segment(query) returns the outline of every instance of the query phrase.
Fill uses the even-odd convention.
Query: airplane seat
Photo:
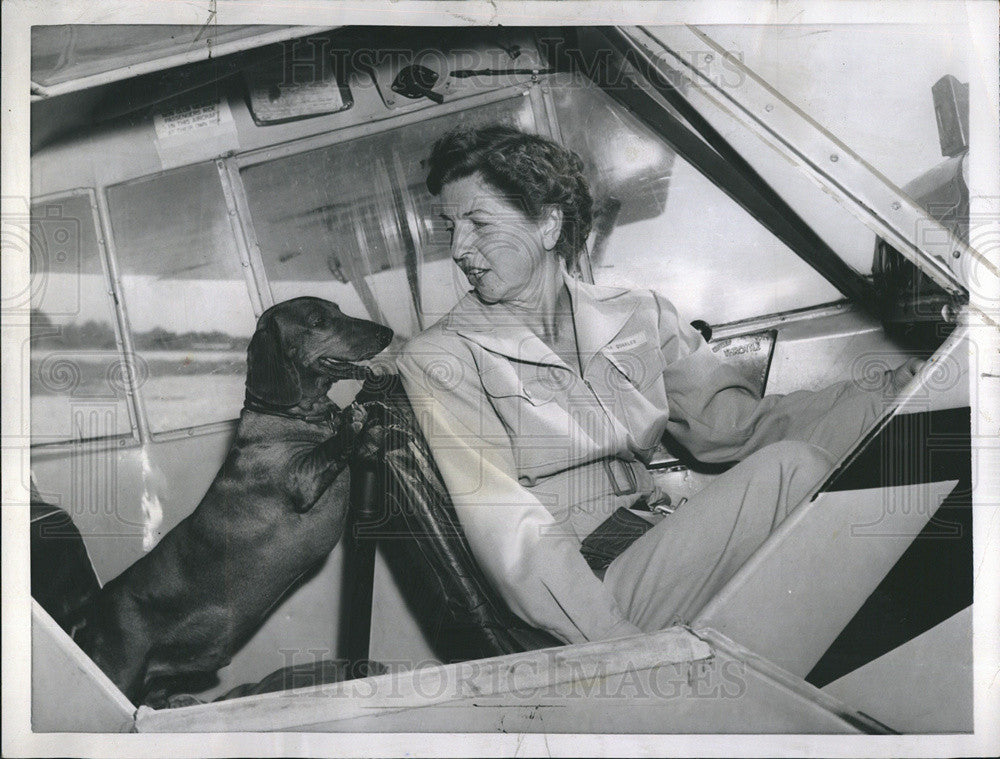
[[[530,626],[513,613],[484,576],[472,554],[443,481],[397,374],[367,381],[355,399],[361,405],[378,402],[388,408],[394,437],[384,458],[366,466],[367,472],[352,471],[352,481],[370,480],[365,495],[354,499],[353,535],[374,538],[380,543],[387,563],[436,655],[445,663],[514,653],[563,644],[548,633]],[[370,620],[371,602],[362,595],[361,605],[348,616],[353,618],[367,613]],[[357,657],[362,659],[366,653],[362,644]]]
[[[352,482],[368,478],[368,493],[354,495],[354,533],[377,540],[397,583],[435,651],[445,661],[458,661],[562,645],[554,636],[528,625],[511,611],[483,575],[462,532],[454,508],[398,376],[390,374],[368,380],[355,399],[360,404],[379,402],[391,408],[405,439],[367,474],[353,472]],[[720,350],[763,395],[778,331],[770,329],[718,340]],[[370,621],[373,554],[362,551],[350,565],[359,578],[349,592],[351,653],[348,658],[359,661],[366,659],[370,627],[357,623],[362,618]],[[656,471],[653,477],[676,495],[701,486],[719,468],[702,466],[699,473]],[[711,327],[704,321],[693,323],[708,341],[712,336]]]
[[[30,499],[30,594],[48,614],[66,631],[70,633],[80,611],[90,598],[100,590],[100,584],[84,542],[69,514],[61,508],[43,501],[32,482]]]

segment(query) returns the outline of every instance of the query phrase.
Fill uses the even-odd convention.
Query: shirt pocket
[[[537,373],[534,365],[514,365],[498,363],[480,375],[484,393],[494,412],[510,435],[515,465],[519,478],[528,485],[533,485],[537,478],[571,466],[584,453],[589,454],[593,445],[586,436],[581,436],[576,424],[561,400],[566,394],[546,379],[545,375]]]
[[[651,346],[638,349],[616,352],[606,348],[601,351],[612,366],[620,383],[623,379],[641,392],[647,391],[657,380],[662,381],[662,376],[668,364],[661,350],[655,346]]]
[[[488,397],[494,400],[512,402],[517,398],[534,406],[538,406],[553,400],[553,395],[545,391],[541,384],[529,377],[523,377],[510,363],[502,362],[497,362],[482,370],[480,375],[483,388]]]

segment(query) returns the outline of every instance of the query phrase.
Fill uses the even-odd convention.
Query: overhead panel
[[[304,36],[329,27],[250,25],[77,25],[32,26],[31,46],[32,94],[37,97],[53,96],[176,66],[261,46],[265,44]]]

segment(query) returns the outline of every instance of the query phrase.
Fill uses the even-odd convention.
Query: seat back
[[[32,482],[30,509],[30,533],[31,595],[66,632],[71,630],[78,614],[88,600],[99,591],[100,585],[81,535],[66,511],[42,500]]]
[[[355,533],[360,537],[377,536],[387,562],[436,655],[443,661],[458,661],[513,653],[561,644],[555,637],[524,622],[514,614],[486,579],[473,556],[441,476],[397,375],[389,375],[368,381],[355,399],[364,406],[379,405],[385,408],[389,427],[388,451],[382,459],[366,464],[375,483],[373,503],[354,513]]]

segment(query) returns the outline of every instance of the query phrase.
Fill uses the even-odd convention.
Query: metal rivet
[[[952,256],[956,259],[960,258],[961,256],[961,251],[959,250],[954,250]]]
[[[839,156],[836,154],[832,154],[830,157],[831,162],[836,162],[839,160]]]
[[[898,210],[902,207],[901,206],[900,202],[896,201],[895,201],[891,204],[891,208],[894,210]]]
[[[706,62],[710,62],[714,60],[714,55],[708,52],[705,56],[705,60]]]
[[[767,104],[765,107],[765,111],[769,112],[773,111],[774,106],[771,104]]]

